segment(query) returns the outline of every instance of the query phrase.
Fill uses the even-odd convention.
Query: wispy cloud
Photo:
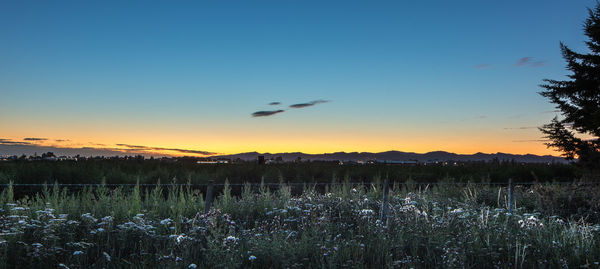
[[[524,143],[531,142],[547,142],[550,140],[544,139],[532,139],[528,140],[513,140],[512,142]]]
[[[251,114],[252,117],[263,117],[272,116],[281,113],[285,112],[285,110],[279,109],[277,110],[269,110],[257,111]],[[298,109],[299,108],[303,108],[316,105],[317,104],[325,103],[330,102],[329,100],[325,100],[319,99],[320,100],[316,100],[304,103],[300,103],[289,105],[290,108]],[[267,104],[271,106],[281,105],[281,102],[271,102]]]
[[[23,139],[25,141],[45,141],[49,139],[45,138],[40,138],[32,137],[28,137]]]
[[[535,58],[531,57],[522,57],[513,65],[518,66],[528,66],[534,68],[535,68],[547,65],[546,64],[546,62],[542,60],[534,61],[532,60]]]
[[[546,62],[544,61],[535,61],[537,62],[533,62],[531,65],[531,67],[538,67],[545,66],[546,64]]]
[[[259,111],[252,113],[252,117],[260,117],[271,116],[280,113],[284,112],[286,110],[274,110],[272,111]]]
[[[522,118],[528,115],[526,114],[516,114],[508,116],[509,119],[517,119]]]
[[[204,155],[214,155],[219,154],[215,152],[201,151],[197,150],[179,149],[164,149],[167,150],[174,151],[184,153],[188,153]]]
[[[475,65],[474,68],[477,69],[487,69],[492,67],[492,65],[490,64],[477,64],[479,65]]]
[[[126,148],[141,149],[150,149],[149,147],[145,146],[138,145],[122,144],[116,144],[117,146],[128,147]]]
[[[519,59],[515,64],[517,66],[524,66],[530,63],[533,58],[531,57],[523,57]]]
[[[484,120],[488,118],[488,116],[486,115],[476,115],[474,116],[473,116],[466,118],[459,119],[460,123],[461,122],[476,120]]]
[[[96,146],[103,147],[108,146],[105,144],[91,142],[88,142],[88,144]]]
[[[28,142],[14,141],[10,139],[8,139],[0,138],[0,145],[32,145],[32,143]]]
[[[214,155],[219,153],[197,150],[183,149],[175,148],[153,147],[140,145],[122,144],[116,144],[116,146],[124,147],[127,149],[118,149],[117,147],[117,150],[124,150],[132,152],[143,151],[172,151],[182,153],[187,153],[203,155]]]
[[[11,139],[0,138],[0,146],[2,146],[0,154],[6,153],[13,154],[22,154],[26,152],[31,155],[34,152],[46,151],[61,152],[60,154],[70,155],[81,154],[91,156],[104,156],[119,155],[130,154],[150,156],[164,156],[186,154],[195,155],[210,156],[219,154],[219,153],[207,151],[188,149],[175,148],[155,147],[139,145],[123,144],[117,144],[109,146],[102,144],[89,142],[86,144],[80,144],[76,147],[71,146],[43,145],[34,142],[40,140],[33,140],[33,142],[21,141],[15,141]],[[56,140],[69,141],[65,139],[58,139]]]
[[[65,139],[56,139],[53,141],[58,142],[68,142],[71,140]]]
[[[293,108],[302,108],[316,105],[317,104],[326,103],[331,101],[325,100],[316,100],[311,102],[303,103],[293,104],[288,107]]]
[[[557,109],[557,110],[544,111],[540,113],[558,113],[562,111],[560,110]]]

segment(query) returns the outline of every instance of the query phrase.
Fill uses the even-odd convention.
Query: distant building
[[[418,161],[414,160],[399,160],[401,161],[395,160],[377,160],[378,163],[389,164],[418,164]]]
[[[200,160],[195,163],[200,164],[217,164],[218,162],[219,161],[207,160]]]

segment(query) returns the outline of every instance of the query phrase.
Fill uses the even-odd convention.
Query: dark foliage
[[[544,89],[540,94],[547,98],[561,110],[564,119],[554,118],[551,123],[545,125],[540,129],[550,141],[547,145],[563,152],[564,156],[569,159],[578,158],[581,166],[596,172],[600,169],[600,31],[600,2],[595,8],[589,10],[589,18],[585,21],[584,28],[585,35],[589,38],[586,43],[590,53],[584,54],[574,52],[562,43],[560,45],[563,57],[567,63],[567,69],[572,73],[568,76],[570,80],[564,81],[545,79],[546,84],[541,85]]]
[[[370,182],[387,177],[393,182],[398,181],[432,182],[441,181],[506,182],[509,177],[521,182],[571,181],[579,176],[570,164],[530,164],[510,162],[479,162],[459,163],[455,165],[431,164],[426,165],[420,164],[390,165],[382,164],[360,165],[341,165],[330,162],[311,162],[259,165],[254,162],[246,162],[231,164],[197,164],[192,160],[169,161],[159,160],[130,160],[94,159],[92,160],[66,161],[29,161],[19,160],[0,163],[0,183],[7,183],[11,180],[15,183],[99,183],[103,181],[109,184],[135,184],[139,179],[140,183],[155,183],[159,180],[163,183],[185,183],[202,184],[212,180],[220,184],[227,179],[232,183],[259,183],[263,180],[268,183],[289,182],[303,183],[324,182]]]

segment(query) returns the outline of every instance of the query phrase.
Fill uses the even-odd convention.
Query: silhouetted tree
[[[560,46],[563,58],[567,61],[567,69],[572,72],[568,76],[570,80],[561,81],[548,79],[543,80],[546,84],[540,85],[545,89],[539,94],[551,100],[562,113],[563,119],[556,117],[548,124],[544,125],[540,129],[550,141],[546,145],[560,150],[567,159],[579,158],[578,164],[585,168],[597,171],[600,169],[600,35],[600,3],[593,9],[589,9],[589,18],[585,21],[584,28],[585,35],[589,38],[586,43],[591,53],[585,54],[574,52],[561,42]]]

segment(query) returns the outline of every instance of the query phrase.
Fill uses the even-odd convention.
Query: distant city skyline
[[[546,146],[538,127],[561,114],[538,93],[543,79],[564,79],[568,72],[559,50],[560,40],[577,52],[586,52],[582,25],[595,1],[513,1],[493,2],[471,1],[384,2],[344,1],[172,3],[166,2],[137,3],[116,1],[86,2],[8,1],[0,11],[0,123],[0,156],[14,149],[49,151],[56,149],[85,152],[119,151],[124,153],[173,156],[207,156],[248,152],[302,152],[306,153],[402,151],[424,153],[438,150],[463,154],[504,152],[515,154],[560,155]]]

